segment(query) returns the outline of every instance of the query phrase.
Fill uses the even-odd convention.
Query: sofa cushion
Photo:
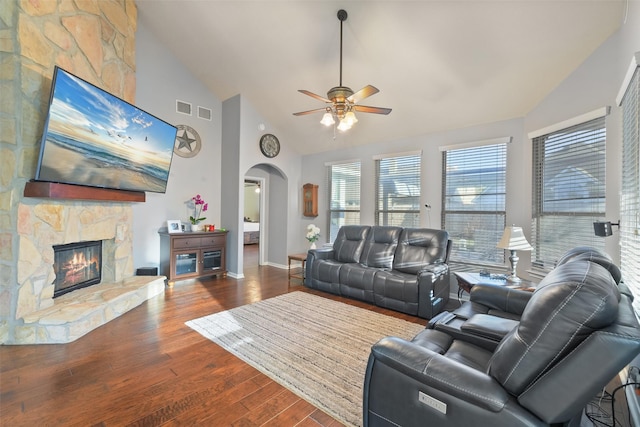
[[[373,289],[374,277],[377,271],[376,269],[364,266],[360,264],[348,263],[350,264],[343,264],[339,272],[339,283],[340,295],[369,302],[374,304],[374,291]]]
[[[339,271],[343,264],[330,259],[328,260],[319,260],[316,264],[314,268],[316,268],[315,275],[319,280],[332,283],[339,283]]]
[[[587,261],[573,261],[559,266],[550,272],[539,284],[522,314],[520,324],[505,337],[496,350],[492,359],[489,373],[512,394],[519,395],[534,381],[546,372],[584,340],[593,330],[605,328],[617,319],[620,295],[613,279],[607,270],[600,265]]]
[[[480,371],[485,371],[490,361],[491,356],[490,352],[463,340],[456,340],[449,335],[443,332],[431,329],[426,329],[413,338],[413,343],[445,356],[451,359]]]
[[[445,262],[448,239],[448,232],[444,230],[417,228],[404,228],[400,236],[393,263],[393,269],[410,274],[417,274],[420,270],[429,265]]]
[[[417,275],[394,271],[378,270],[374,278],[373,290],[376,305],[414,315],[418,313],[419,298],[418,279]]]
[[[391,269],[393,265],[394,254],[397,247],[399,238],[402,231],[402,227],[384,226],[372,226],[361,256],[360,263],[365,266],[369,267]]]
[[[346,263],[356,263],[360,262],[361,255],[364,248],[364,245],[371,228],[370,226],[349,225],[347,226],[342,226],[339,231],[333,245],[334,253],[334,259],[339,262]]]

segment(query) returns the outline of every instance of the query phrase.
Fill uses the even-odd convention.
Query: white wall
[[[539,129],[608,105],[613,107],[610,115],[607,119],[607,218],[615,222],[619,216],[619,201],[621,153],[620,113],[614,101],[634,52],[640,51],[640,2],[631,1],[626,23],[599,48],[574,72],[533,110],[523,118],[437,133],[361,147],[345,147],[339,150],[304,156],[302,160],[303,181],[319,184],[319,217],[314,220],[303,219],[301,229],[313,222],[323,230],[321,242],[327,238],[326,230],[328,226],[327,213],[326,163],[359,159],[362,163],[361,196],[361,224],[374,224],[375,173],[372,155],[422,150],[422,207],[426,202],[432,206],[430,212],[423,208],[421,219],[421,226],[439,228],[441,209],[441,154],[438,150],[438,146],[509,136],[513,136],[513,142],[507,148],[507,223],[522,226],[530,240],[532,172],[531,142],[527,136],[528,132]],[[607,238],[607,252],[619,263],[618,237]],[[518,254],[520,258],[519,267],[522,277],[531,264],[530,253],[523,252]]]
[[[290,225],[299,223],[296,215],[301,216],[298,190],[301,186],[300,155],[292,149],[286,135],[273,127],[241,94],[224,101],[222,107],[225,126],[222,138],[222,162],[224,186],[223,191],[224,201],[222,217],[229,231],[228,240],[227,268],[232,277],[243,277],[243,234],[244,198],[235,196],[244,192],[244,177],[253,167],[258,166],[268,175],[267,184],[262,190],[267,200],[263,222],[266,226],[262,233],[261,246],[266,245],[266,264],[284,267],[287,262],[287,254],[292,252],[292,230],[295,237],[296,227]],[[271,133],[279,137],[281,148],[279,155],[274,158],[267,158],[259,151],[259,138],[266,133]]]
[[[241,154],[239,172],[242,180],[250,169],[256,165],[268,165],[274,168],[270,173],[274,179],[270,179],[270,188],[266,189],[269,202],[265,214],[268,218],[269,224],[266,237],[271,246],[267,256],[268,264],[283,266],[287,263],[287,253],[292,253],[297,231],[296,225],[302,215],[300,198],[303,184],[301,180],[301,156],[293,147],[285,132],[272,126],[247,100],[243,98],[241,109]],[[274,158],[266,158],[259,149],[259,138],[266,133],[272,133],[278,137],[281,145],[280,153]],[[277,250],[272,249],[272,244],[277,242]],[[264,124],[264,130],[259,126]]]
[[[258,222],[260,219],[260,208],[259,204],[260,200],[260,193],[255,191],[259,188],[258,184],[245,184],[244,193],[244,216],[252,220],[250,221]]]
[[[133,205],[134,219],[134,267],[159,266],[159,229],[166,226],[166,219],[177,219],[189,224],[189,216],[193,214],[186,204],[195,194],[200,194],[209,205],[206,222],[220,226],[220,217],[221,181],[220,177],[221,125],[221,102],[206,89],[192,74],[188,72],[172,54],[160,44],[145,26],[143,19],[139,20],[136,38],[136,58],[137,70],[136,105],[175,125],[183,124],[191,126],[198,132],[202,140],[202,148],[199,154],[192,158],[184,158],[174,155],[171,167],[166,194],[146,193],[146,202]],[[176,112],[176,100],[191,103],[195,113],[199,105],[213,110],[213,120],[209,121],[182,114]]]

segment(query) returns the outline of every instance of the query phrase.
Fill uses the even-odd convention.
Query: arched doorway
[[[245,174],[244,181],[258,183],[252,188],[255,190],[258,185],[260,189],[257,216],[255,207],[251,208],[248,228],[259,230],[258,244],[257,265],[280,264],[279,260],[286,259],[286,245],[288,229],[287,225],[288,217],[288,179],[282,170],[270,164],[260,163],[249,168]],[[240,209],[241,223],[244,224],[245,210],[245,199],[243,194],[241,198],[242,209]],[[238,256],[244,271],[244,245],[238,248]],[[259,218],[256,224],[251,216]],[[245,230],[243,227],[243,243]],[[245,192],[245,186],[243,185],[243,192]],[[248,240],[253,236],[247,236]],[[256,261],[252,261],[254,266]]]

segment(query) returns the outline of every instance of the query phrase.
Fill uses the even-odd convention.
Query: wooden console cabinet
[[[226,231],[215,231],[213,232],[198,232],[172,233],[160,232],[161,242],[160,266],[161,274],[166,276],[170,285],[177,280],[220,274],[226,275]]]

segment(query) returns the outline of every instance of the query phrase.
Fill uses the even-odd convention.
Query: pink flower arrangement
[[[190,216],[191,224],[197,224],[201,221],[205,220],[207,217],[199,217],[202,213],[207,211],[208,207],[208,203],[207,203],[202,199],[200,194],[198,194],[194,197],[192,197],[192,201],[193,201],[195,206],[194,209],[194,216]]]

